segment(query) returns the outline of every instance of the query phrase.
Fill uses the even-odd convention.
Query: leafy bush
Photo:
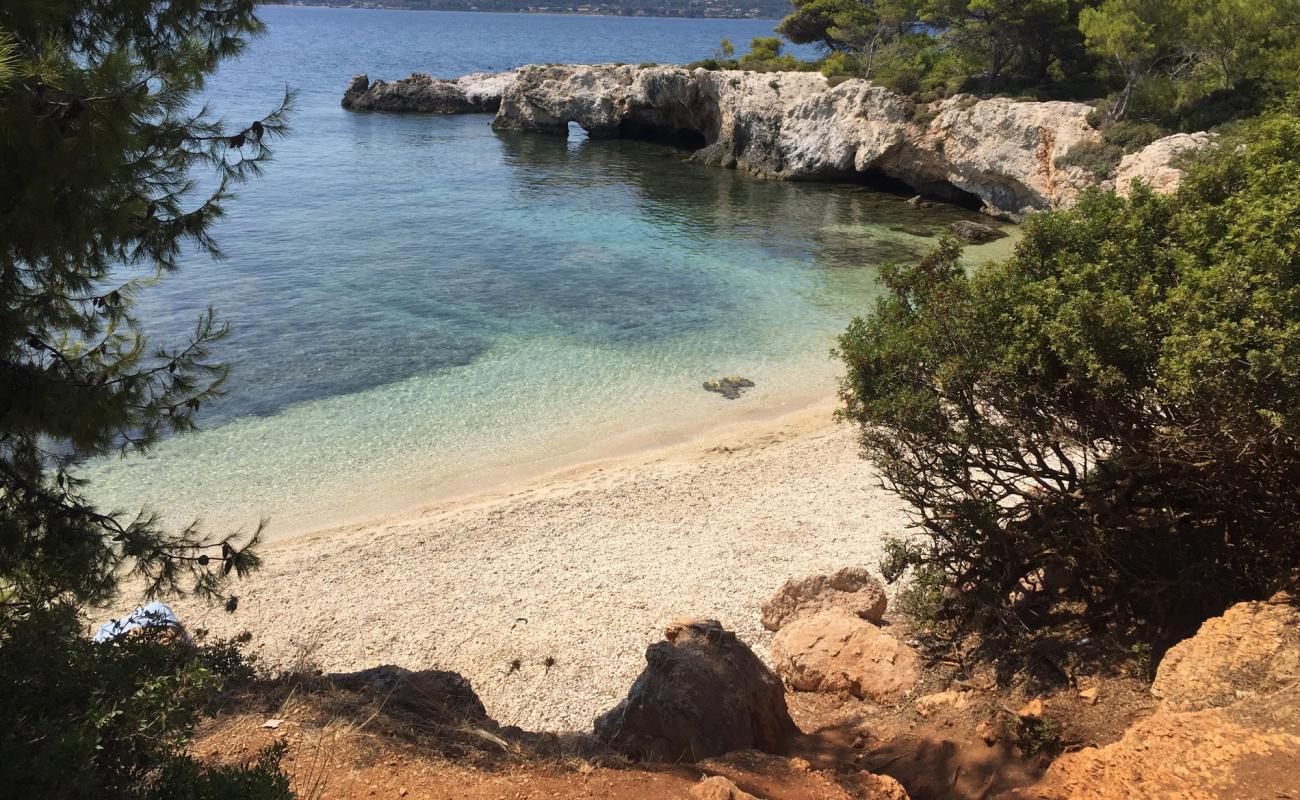
[[[1013,257],[967,274],[956,242],[944,241],[916,266],[881,269],[886,292],[869,316],[855,320],[841,338],[839,352],[847,368],[842,385],[842,417],[860,424],[860,442],[891,488],[914,508],[921,536],[894,550],[891,569],[941,570],[951,591],[944,612],[961,625],[1015,638],[1056,613],[1069,613],[1101,632],[1136,634],[1160,648],[1236,600],[1264,596],[1293,580],[1300,557],[1300,282],[1300,116],[1279,113],[1262,121],[1194,166],[1176,196],[1163,197],[1140,189],[1130,200],[1091,190],[1074,209],[1031,217]],[[1026,592],[1043,602],[1026,605]]]
[[[1105,141],[1083,141],[1076,144],[1065,154],[1054,160],[1057,167],[1077,166],[1086,170],[1101,179],[1113,177],[1125,153],[1121,147]]]
[[[47,610],[7,624],[0,640],[0,783],[15,797],[66,798],[290,798],[287,777],[278,771],[279,750],[265,751],[257,763],[248,767],[211,767],[194,762],[184,750],[196,720],[218,698],[226,681],[247,677],[251,668],[234,643],[224,642],[197,648],[164,633],[144,631],[97,645],[83,637],[71,608]]]
[[[1123,121],[1109,126],[1103,133],[1102,139],[1105,143],[1119,148],[1125,154],[1137,151],[1166,135],[1166,131],[1155,123],[1143,122]]]

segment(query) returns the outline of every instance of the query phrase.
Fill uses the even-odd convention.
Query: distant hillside
[[[532,13],[563,13],[620,16],[684,17],[697,18],[782,18],[792,10],[789,0],[358,0],[351,2],[347,0],[267,0],[267,4],[424,10],[482,11]]]

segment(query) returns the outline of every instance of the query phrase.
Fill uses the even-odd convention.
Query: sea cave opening
[[[619,123],[618,134],[620,138],[632,139],[670,145],[685,150],[694,151],[705,147],[708,143],[704,133],[692,128],[653,124],[626,118]]]
[[[962,189],[946,181],[911,182],[889,175],[875,168],[853,174],[853,182],[874,191],[908,197],[919,195],[926,198],[953,204],[971,210],[980,211],[986,203],[977,195]]]

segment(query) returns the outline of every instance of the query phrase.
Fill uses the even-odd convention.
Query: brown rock
[[[815,575],[789,580],[762,606],[762,624],[770,630],[777,631],[793,620],[832,608],[842,609],[873,622],[880,622],[887,608],[887,598],[882,584],[864,567],[846,567],[830,575]]]
[[[1159,668],[1153,691],[1166,700],[1156,713],[1134,724],[1118,742],[1058,757],[1038,785],[999,796],[1005,800],[1101,800],[1119,797],[1151,797],[1208,800],[1219,798],[1274,798],[1300,795],[1300,670],[1296,670],[1300,619],[1290,597],[1281,594],[1266,602],[1241,603],[1203,624],[1198,633],[1169,651]]]
[[[1167,798],[1181,800],[1217,800],[1221,798],[1277,798],[1300,795],[1300,777],[1295,766],[1300,763],[1300,684],[1295,684],[1269,699],[1250,698],[1228,707],[1191,712],[1160,711],[1134,724],[1119,741],[1101,748],[1089,748],[1059,757],[1036,786],[1001,795],[1002,800],[1112,800],[1116,798]]]
[[[1042,717],[1044,713],[1044,708],[1043,701],[1039,698],[1034,698],[1019,709],[1017,713],[1021,718],[1028,719],[1037,719]]]
[[[689,790],[689,795],[696,800],[760,800],[755,796],[740,789],[730,780],[721,776],[710,776],[703,779]]]
[[[1159,664],[1151,691],[1170,710],[1194,710],[1224,706],[1244,697],[1274,691],[1300,678],[1300,612],[1289,595],[1280,594],[1265,602],[1247,602],[1234,605],[1221,616],[1206,621],[1196,635],[1172,647]]]
[[[754,751],[743,751],[700,763],[699,767],[711,775],[726,777],[735,783],[746,785],[770,798],[806,798],[810,800],[908,800],[908,795],[900,783],[893,778],[864,771],[846,771],[832,772],[813,769],[804,759],[790,759]],[[755,776],[761,776],[761,781],[755,780]]]
[[[923,717],[927,717],[946,707],[958,710],[966,708],[969,704],[969,693],[955,690],[948,690],[923,696],[917,699],[915,706],[918,713]]]
[[[627,698],[595,721],[595,735],[618,751],[635,758],[674,761],[691,761],[749,748],[771,752],[779,750],[797,730],[787,710],[782,683],[733,632],[723,629],[716,620],[689,619],[672,622],[665,631],[666,640],[650,646],[646,653],[647,665],[630,689]]]
[[[842,609],[832,609],[798,619],[782,628],[773,641],[772,652],[775,668],[793,689],[811,691],[847,691],[861,698],[869,698],[878,702],[890,702],[913,688],[918,678],[919,659],[912,649],[875,626]]]

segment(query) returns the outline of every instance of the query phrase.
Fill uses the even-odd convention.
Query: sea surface
[[[138,311],[157,340],[181,340],[202,310],[212,304],[234,329],[218,353],[234,365],[227,395],[203,415],[204,431],[167,440],[146,456],[101,459],[86,466],[91,495],[109,510],[157,509],[177,525],[196,517],[215,530],[253,526],[268,517],[273,536],[358,520],[623,446],[670,441],[687,431],[762,409],[789,408],[833,391],[837,365],[828,357],[837,332],[872,303],[879,263],[917,257],[962,209],[921,209],[860,187],[770,182],[682,162],[686,153],[656,144],[494,133],[488,116],[399,116],[345,112],[338,102],[354,72],[391,80],[418,71],[445,76],[545,62],[683,63],[707,56],[724,36],[739,44],[771,32],[773,21],[623,18],[273,7],[260,9],[269,32],[211,80],[205,92],[214,111],[240,126],[273,108],[287,84],[300,92],[291,137],[280,144],[264,177],[244,186],[215,233],[228,258],[217,263],[195,256],[184,271],[141,293]],[[704,380],[735,373],[758,385],[738,401],[702,390]]]

